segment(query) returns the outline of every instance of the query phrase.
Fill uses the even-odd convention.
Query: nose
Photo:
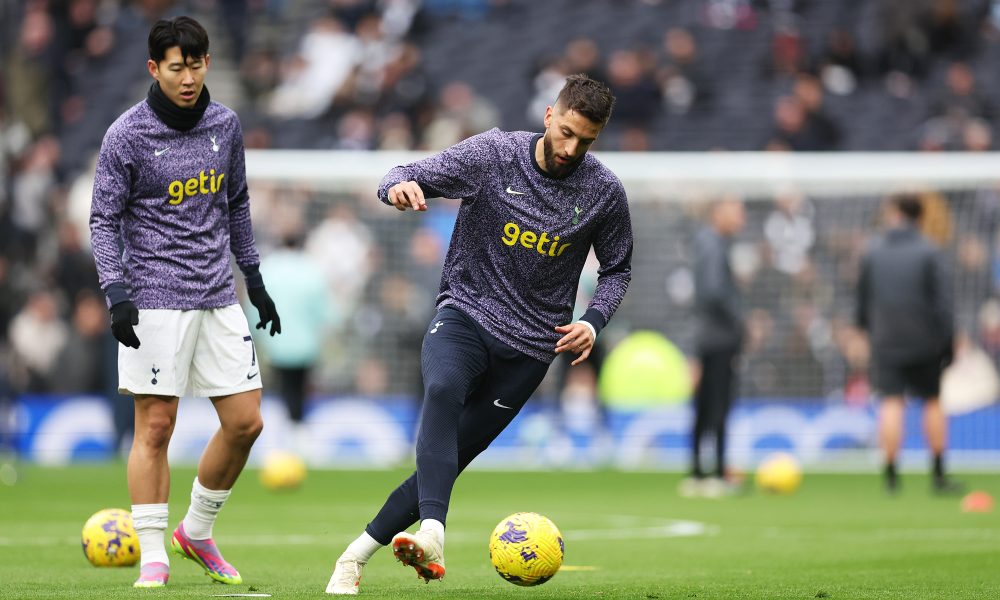
[[[192,71],[189,69],[185,69],[184,73],[184,77],[182,79],[182,85],[194,85],[194,79]]]
[[[571,157],[575,157],[579,146],[579,141],[575,139],[571,139],[567,141],[565,148],[567,155]]]

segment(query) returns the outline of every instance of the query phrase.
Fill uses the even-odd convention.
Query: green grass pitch
[[[874,475],[806,475],[803,486],[794,497],[773,497],[757,493],[723,500],[686,500],[676,496],[677,474],[601,472],[470,472],[463,475],[456,486],[447,531],[447,577],[426,585],[383,550],[367,565],[362,582],[361,598],[533,599],[811,599],[1000,599],[1000,515],[961,513],[958,499],[931,497],[926,476],[904,475],[901,496],[885,498]],[[129,507],[123,464],[54,469],[21,467],[17,486],[0,486],[0,598],[209,598],[219,594],[266,593],[275,598],[322,598],[334,561],[347,542],[358,534],[405,472],[313,471],[299,490],[277,494],[262,489],[252,471],[245,472],[215,529],[215,538],[229,560],[242,572],[246,583],[237,587],[213,584],[194,563],[172,556],[170,586],[160,590],[132,590],[137,568],[97,569],[86,563],[79,545],[79,532],[88,516],[102,507]],[[535,511],[547,515],[560,527],[566,542],[564,569],[542,587],[521,589],[502,580],[493,570],[487,555],[488,535],[500,519],[515,511]],[[183,515],[194,471],[174,469],[169,533]],[[1000,496],[1000,479],[981,474],[962,477],[972,487]]]

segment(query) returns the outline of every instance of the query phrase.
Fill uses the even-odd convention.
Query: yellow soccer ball
[[[795,492],[800,485],[803,477],[801,468],[795,457],[788,453],[780,452],[769,455],[760,465],[757,470],[755,480],[758,488],[768,492],[780,494],[790,494]]]
[[[552,521],[541,515],[531,512],[523,512],[513,514],[500,521],[490,536],[489,551],[492,563],[499,575],[508,581],[520,586],[534,586],[544,583],[553,577],[561,566],[564,556],[564,542],[561,534]]]
[[[132,566],[140,560],[140,550],[138,538],[134,529],[131,512],[121,509],[104,509],[96,513],[87,520],[82,531],[82,547],[84,555],[91,564],[98,567],[121,566]]]
[[[272,490],[287,490],[296,488],[301,485],[307,474],[307,469],[305,463],[299,456],[287,451],[278,451],[268,454],[259,473],[261,484],[266,488]]]

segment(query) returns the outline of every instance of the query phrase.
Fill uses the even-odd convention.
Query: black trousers
[[[692,451],[692,459],[691,474],[697,478],[705,475],[700,457],[702,444],[707,437],[714,436],[716,455],[714,475],[724,477],[725,470],[726,424],[735,392],[736,384],[735,362],[738,352],[734,351],[719,351],[700,354],[702,369],[701,377],[694,395],[694,417],[691,437]]]
[[[444,307],[433,319],[424,338],[421,356],[424,395],[416,446],[416,471],[393,491],[366,530],[379,543],[388,544],[394,535],[406,529],[419,520],[431,518],[445,523],[453,485],[457,477],[503,430],[515,417],[544,378],[549,365],[512,348],[496,339],[469,316],[454,307]]]
[[[288,411],[291,421],[297,424],[302,423],[310,367],[280,367],[274,366],[273,370],[279,379],[279,390]]]

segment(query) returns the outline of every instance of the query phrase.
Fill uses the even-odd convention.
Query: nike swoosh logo
[[[164,154],[169,151],[170,147],[168,147],[161,150],[154,150],[154,156],[158,157]]]
[[[518,195],[523,195],[526,193],[513,190],[511,186],[508,186],[506,190],[507,194]]]
[[[498,398],[492,403],[496,406],[505,409],[512,410],[512,407],[506,406],[501,403],[499,398]]]
[[[247,374],[247,379],[249,380],[257,376],[259,372],[255,372],[251,374]]]

